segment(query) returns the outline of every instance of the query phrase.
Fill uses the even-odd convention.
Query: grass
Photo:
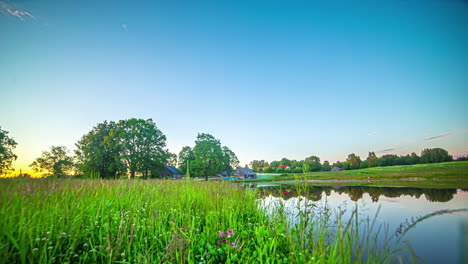
[[[296,216],[294,224],[287,220],[292,216],[281,206],[258,207],[258,193],[229,182],[208,182],[153,180],[140,181],[130,180],[117,180],[111,181],[95,180],[25,179],[1,179],[0,187],[0,262],[5,263],[393,263],[397,257],[398,247],[377,247],[377,232],[359,232],[360,222],[355,212],[352,219],[342,219],[342,213],[326,208],[317,208],[306,200],[298,199],[297,208],[303,208]],[[235,233],[230,237],[220,237],[219,231],[225,232],[230,229]],[[375,223],[366,222],[363,230],[373,230]]]
[[[415,185],[409,182],[421,179],[428,181],[441,180],[445,181],[445,186],[461,185],[459,188],[466,188],[468,177],[468,161],[460,161],[456,162],[451,162],[428,164],[405,165],[401,166],[378,167],[353,170],[337,171],[333,172],[329,171],[315,172],[295,174],[286,174],[267,177],[260,177],[256,180],[245,180],[250,182],[259,181],[273,181],[302,180],[300,181],[309,180],[336,180],[336,182],[322,183],[316,183],[322,185],[333,185],[339,182],[347,185],[352,184],[366,184],[357,180],[367,181],[368,179],[372,180],[395,180],[392,182],[386,181],[385,185],[391,184],[397,186],[395,183],[401,179],[410,186]],[[429,187],[430,183],[425,181],[425,186]],[[400,181],[399,185],[404,184]],[[431,185],[437,185],[435,182]]]

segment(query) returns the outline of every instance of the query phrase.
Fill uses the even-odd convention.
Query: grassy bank
[[[440,179],[455,179],[468,178],[468,161],[460,161],[458,162],[452,162],[428,164],[405,165],[401,166],[378,167],[354,170],[336,171],[335,172],[329,171],[316,172],[292,174],[286,174],[263,177],[259,177],[257,181],[295,180],[299,179],[310,180],[343,180],[360,179],[364,180],[371,179],[390,179],[413,178]]]
[[[306,205],[313,218],[307,213],[299,214],[294,225],[289,222],[282,208],[266,208],[257,206],[257,192],[244,189],[230,182],[196,182],[174,181],[136,181],[122,180],[118,181],[30,179],[1,179],[0,185],[0,260],[4,263],[363,263],[392,263],[395,257],[392,247],[377,248],[371,233],[356,232],[359,225],[357,216],[350,221],[341,218],[341,213]],[[369,231],[374,223],[364,223]]]

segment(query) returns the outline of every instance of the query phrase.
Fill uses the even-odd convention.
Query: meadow
[[[179,180],[108,180],[48,179],[0,179],[0,262],[5,263],[394,263],[399,257],[398,252],[405,249],[397,242],[397,234],[383,232],[372,219],[359,219],[356,207],[349,219],[343,219],[344,212],[318,206],[299,198],[297,207],[307,207],[296,215],[294,223],[287,221],[290,217],[281,206],[272,208],[259,205],[259,193],[228,181],[202,182]],[[389,236],[385,245],[377,245],[377,236]]]

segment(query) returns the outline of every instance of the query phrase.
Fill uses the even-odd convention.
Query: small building
[[[247,168],[239,168],[235,171],[234,175],[236,179],[255,179],[257,178],[257,174],[251,170]]]
[[[183,177],[183,173],[173,166],[165,165],[165,168],[167,168],[160,173],[160,178],[164,178],[169,177],[173,179],[180,179]]]
[[[346,169],[344,169],[336,166],[332,168],[331,171],[342,171]]]

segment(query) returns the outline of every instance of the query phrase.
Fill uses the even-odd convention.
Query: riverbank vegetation
[[[360,222],[355,212],[350,219],[345,219],[342,212],[316,206],[308,200],[298,199],[298,208],[303,208],[292,222],[287,220],[291,217],[282,206],[259,206],[257,193],[229,182],[207,182],[156,180],[104,180],[52,179],[1,179],[0,184],[0,219],[0,259],[6,263],[229,263],[392,263],[397,260],[399,246],[388,242],[384,248],[375,243],[377,236],[388,235],[393,238],[397,235],[373,232],[379,228],[374,222]]]
[[[468,188],[468,161],[455,161],[451,162],[426,164],[407,165],[401,166],[379,167],[354,170],[336,171],[326,171],[303,173],[277,174],[259,174],[256,180],[248,180],[249,182],[300,181],[312,181],[315,185],[328,186],[332,186],[336,185],[343,186],[347,185],[350,186],[373,186],[378,187],[382,186],[405,187],[436,188]]]
[[[316,156],[311,156],[299,161],[295,160],[291,160],[284,158],[279,161],[273,161],[269,163],[263,160],[254,160],[248,165],[252,170],[259,173],[304,173],[321,171],[344,170],[353,170],[367,168],[392,166],[401,165],[426,164],[453,161],[453,157],[445,149],[439,148],[430,148],[422,150],[420,157],[414,152],[404,156],[400,156],[393,154],[387,154],[377,158],[376,152],[369,152],[367,159],[363,160],[360,157],[353,153],[349,154],[346,161],[338,161],[332,164],[331,164],[326,160],[322,163],[320,162],[320,158]]]

